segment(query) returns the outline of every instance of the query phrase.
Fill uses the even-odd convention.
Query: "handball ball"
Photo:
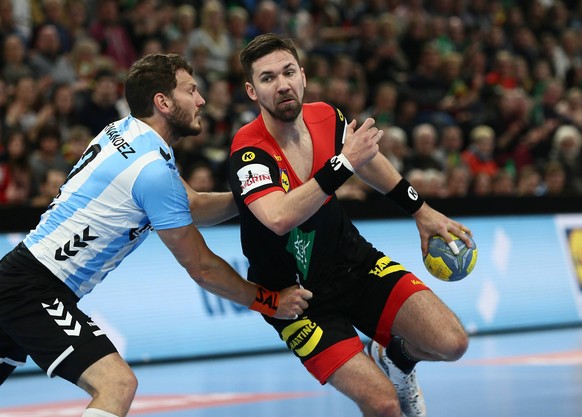
[[[434,236],[429,239],[428,250],[427,256],[424,257],[424,264],[428,271],[435,277],[443,281],[458,281],[463,279],[472,272],[477,260],[478,254],[476,245],[473,239],[469,236],[472,245],[469,249],[459,237],[450,234],[460,251],[456,256],[444,239],[440,236]]]

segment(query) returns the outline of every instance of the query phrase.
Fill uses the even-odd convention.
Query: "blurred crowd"
[[[582,3],[578,0],[219,0],[0,0],[0,204],[30,204],[41,207],[48,205],[93,136],[111,122],[129,114],[123,95],[123,78],[130,65],[142,55],[159,52],[182,54],[189,60],[206,101],[203,134],[182,140],[174,150],[182,176],[198,191],[226,190],[225,165],[233,132],[258,114],[255,105],[247,98],[237,53],[257,34],[269,32],[283,33],[296,40],[307,77],[306,102],[327,101],[339,107],[349,120],[373,117],[385,133],[380,150],[426,198],[489,196],[582,196]],[[366,200],[375,195],[355,176],[337,191],[340,198]]]

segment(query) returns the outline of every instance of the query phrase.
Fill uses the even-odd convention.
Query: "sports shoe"
[[[424,397],[420,389],[416,380],[416,370],[414,369],[410,374],[406,374],[399,369],[387,356],[386,349],[375,341],[373,340],[368,343],[366,349],[368,354],[390,379],[395,387],[400,403],[402,413],[407,417],[426,417],[426,407]]]

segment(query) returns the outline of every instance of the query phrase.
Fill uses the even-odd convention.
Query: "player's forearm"
[[[190,199],[190,208],[194,222],[198,226],[208,226],[220,223],[238,215],[238,211],[231,192],[217,193],[219,192],[203,193],[197,192],[194,197]]]
[[[377,154],[374,158],[365,165],[358,169],[356,173],[361,179],[376,190],[383,194],[385,194],[392,190],[402,178],[400,174],[388,160],[382,154]]]
[[[316,180],[312,179],[299,187],[292,190],[288,193],[278,192],[271,193],[250,204],[249,207],[257,219],[276,234],[283,235],[287,233],[295,227],[303,223],[316,213],[319,209],[329,197],[321,188]]]

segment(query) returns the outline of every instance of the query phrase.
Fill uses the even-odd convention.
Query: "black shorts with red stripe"
[[[401,306],[413,293],[429,289],[420,279],[410,272],[404,269],[402,265],[382,255],[371,270],[358,273],[346,271],[333,277],[335,294],[330,295],[328,291],[324,299],[319,299],[317,291],[309,302],[309,308],[297,319],[292,322],[264,317],[277,331],[290,350],[297,356],[312,375],[324,384],[332,373],[363,349],[363,345],[358,331],[386,346],[391,338],[391,328],[395,317]]]

